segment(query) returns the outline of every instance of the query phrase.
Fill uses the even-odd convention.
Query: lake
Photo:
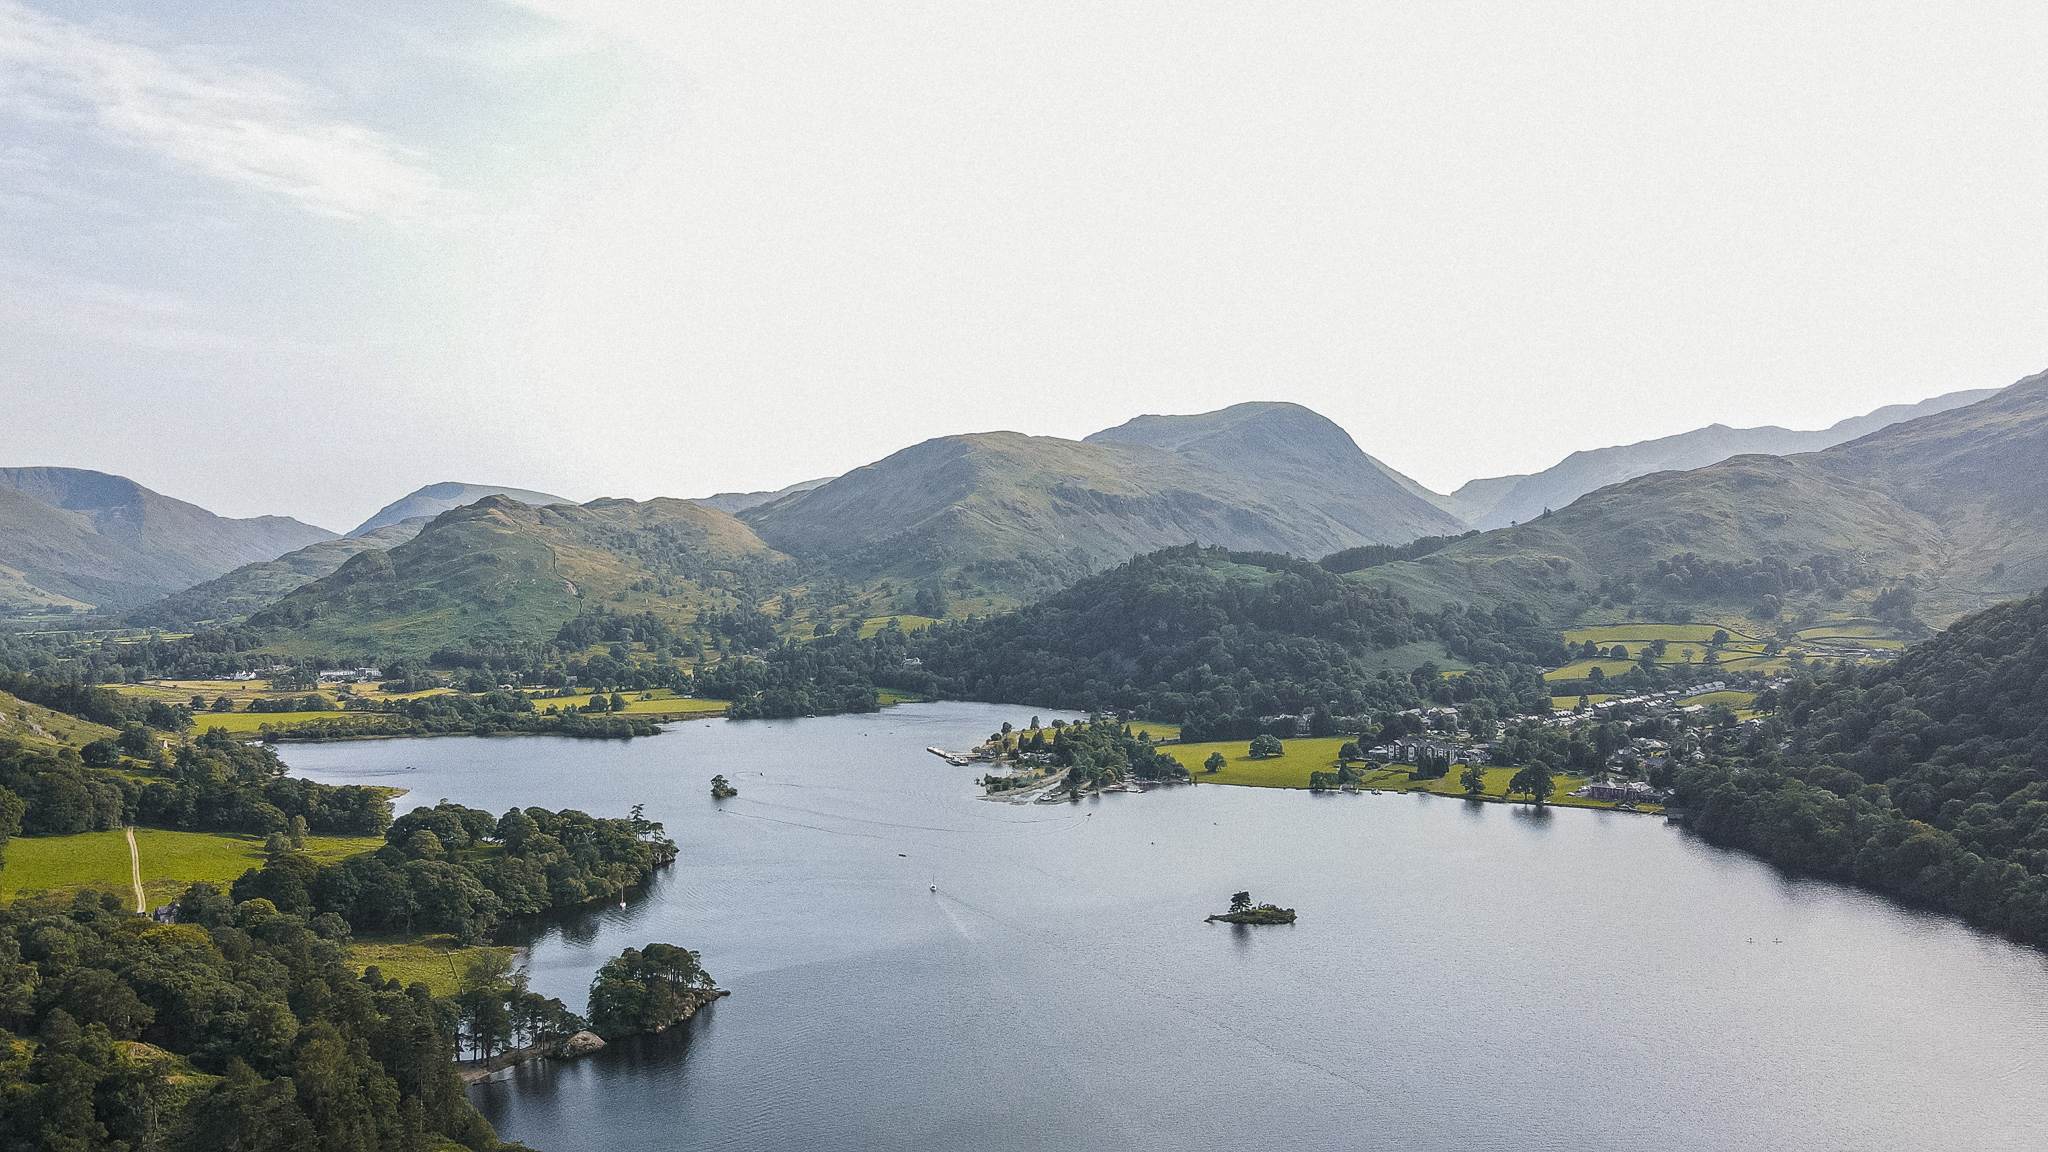
[[[924,703],[866,716],[689,724],[634,742],[454,738],[285,746],[294,770],[326,782],[409,786],[399,810],[444,798],[497,812],[536,804],[622,817],[637,802],[680,844],[680,861],[629,901],[556,918],[529,931],[532,986],[581,1010],[595,968],[625,947],[660,941],[689,946],[731,995],[668,1034],[620,1042],[582,1062],[529,1064],[471,1090],[502,1136],[541,1149],[1595,1149],[2038,1149],[2047,1146],[2048,963],[2041,954],[1841,886],[1785,878],[1752,858],[1713,848],[1650,816],[1472,803],[1422,795],[1345,796],[1196,784],[1049,806],[980,801],[976,768],[952,767],[922,749],[966,747],[1029,708]],[[1246,928],[1203,922],[1237,891],[1299,910],[1295,926]],[[724,803],[707,795],[714,772],[741,789]]]

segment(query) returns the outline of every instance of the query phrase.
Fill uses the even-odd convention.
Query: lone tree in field
[[[1460,779],[1461,784],[1468,795],[1478,795],[1484,792],[1486,780],[1484,766],[1468,763],[1461,774]]]
[[[1543,806],[1555,790],[1553,778],[1546,768],[1539,764],[1524,767],[1511,778],[1506,794],[1510,796],[1521,794],[1530,796],[1536,805]]]
[[[1346,765],[1351,761],[1363,758],[1361,750],[1357,742],[1353,741],[1347,741],[1341,745],[1338,754],[1338,760],[1340,768]]]
[[[1249,747],[1249,756],[1254,759],[1278,757],[1284,753],[1284,746],[1278,738],[1269,733],[1265,733],[1252,738]]]
[[[1211,753],[1204,762],[1205,773],[1216,773],[1227,765],[1227,759],[1220,751]]]

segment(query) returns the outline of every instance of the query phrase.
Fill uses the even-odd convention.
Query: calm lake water
[[[580,1009],[596,967],[623,948],[660,940],[692,947],[731,996],[667,1035],[617,1043],[583,1062],[530,1064],[471,1092],[503,1137],[547,1150],[632,1149],[2037,1149],[2047,1147],[2048,964],[2042,955],[1849,889],[1783,878],[1750,858],[1708,847],[1651,817],[1478,804],[1420,796],[1313,796],[1305,792],[1195,785],[1057,806],[978,801],[975,774],[924,753],[925,746],[963,747],[1029,709],[930,703],[864,716],[781,722],[698,722],[627,744],[533,738],[378,741],[284,748],[293,767],[316,780],[410,786],[401,807],[443,798],[495,811],[538,804],[621,816],[637,801],[680,843],[680,862],[633,900],[553,922],[532,933],[532,985]],[[1300,911],[1296,926],[1246,929],[1202,922],[1238,889]],[[707,796],[715,772],[742,791],[719,805]]]

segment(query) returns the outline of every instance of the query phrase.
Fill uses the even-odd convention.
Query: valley
[[[832,723],[865,740],[993,701],[1072,719],[967,738],[993,771],[945,787],[1084,824],[1106,804],[1167,812],[1182,792],[1311,796],[1321,819],[1376,822],[1388,804],[1500,807],[1538,819],[1662,816],[1791,870],[1870,888],[2037,946],[2048,941],[2048,855],[2038,850],[2039,742],[1979,670],[2032,667],[2048,544],[2028,467],[2048,433],[2048,375],[1993,393],[1940,397],[1845,444],[1625,477],[1517,524],[1481,529],[1306,408],[1250,403],[1199,416],[1146,416],[1076,441],[1002,433],[940,437],[832,479],[700,499],[566,501],[527,489],[437,484],[390,503],[345,537],[264,519],[270,542],[239,560],[216,548],[179,588],[113,583],[138,549],[104,512],[98,540],[19,579],[0,650],[0,902],[13,909],[132,905],[130,867],[159,915],[217,924],[262,900],[332,946],[353,980],[367,970],[455,1006],[455,1041],[488,1051],[498,1034],[478,996],[518,1003],[510,940],[548,938],[553,922],[633,922],[672,860],[704,868],[640,814],[472,810],[425,794],[473,795],[499,759],[632,764],[734,733],[769,745]],[[654,793],[669,812],[713,774],[731,781],[716,810],[765,828],[846,818],[773,789],[782,760],[697,761]],[[630,802],[593,776],[541,786],[551,803]],[[590,820],[599,856],[557,854],[555,833]],[[527,1037],[581,1025],[557,996]],[[62,495],[36,473],[8,492]],[[329,785],[296,764],[343,766]],[[469,784],[430,784],[453,763]]]

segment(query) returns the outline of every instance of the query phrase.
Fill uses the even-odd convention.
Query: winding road
[[[129,826],[124,829],[131,856],[132,884],[136,902],[136,913],[147,913],[146,900],[140,871],[139,852],[133,827]]]

